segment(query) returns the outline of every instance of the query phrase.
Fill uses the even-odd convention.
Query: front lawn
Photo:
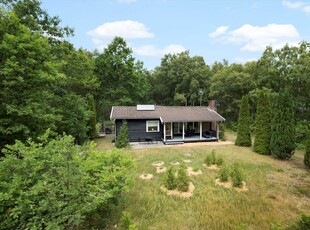
[[[289,227],[299,217],[301,213],[310,214],[310,174],[303,164],[303,152],[297,151],[290,161],[280,161],[268,156],[257,155],[249,148],[233,146],[233,145],[213,146],[209,145],[189,146],[182,145],[170,147],[125,150],[125,154],[129,154],[136,160],[137,170],[134,176],[135,180],[133,187],[124,195],[122,200],[112,216],[110,227],[118,223],[122,210],[129,212],[139,229],[269,229],[273,226]],[[199,169],[204,173],[200,175],[191,175],[190,178],[195,187],[194,195],[189,198],[181,198],[165,194],[160,188],[163,183],[164,173],[158,174],[152,163],[159,161],[165,161],[164,166],[169,166],[171,162],[181,162],[187,158],[192,161],[184,164],[197,170]],[[217,156],[221,156],[226,164],[240,163],[246,176],[246,185],[249,191],[239,192],[230,188],[225,188],[214,184],[218,175],[218,171],[203,167],[204,158],[213,148]],[[143,180],[138,177],[143,174],[154,174],[153,178],[149,180]],[[103,148],[105,142],[110,142],[106,138],[99,141],[98,148]],[[175,168],[180,167],[176,164]]]

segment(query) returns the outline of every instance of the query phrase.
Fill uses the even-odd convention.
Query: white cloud
[[[212,38],[214,38],[222,35],[225,34],[229,27],[227,26],[221,26],[217,28],[214,32],[210,33],[209,32],[209,37]]]
[[[172,53],[170,54],[173,54],[180,53],[186,50],[182,45],[175,44],[171,44],[161,49],[153,45],[147,45],[136,47],[133,48],[133,51],[139,55],[142,56],[161,57],[166,54]]]
[[[116,36],[119,36],[125,39],[146,38],[150,38],[154,37],[154,34],[148,31],[148,28],[143,24],[139,22],[130,20],[125,20],[127,21],[122,21],[108,22],[103,24],[99,26],[95,29],[88,32],[87,34],[93,37],[93,38],[102,39],[110,39]]]
[[[262,27],[246,24],[237,29],[230,31],[224,33],[216,37],[216,40],[227,44],[233,44],[242,45],[241,50],[244,51],[252,51],[252,52],[265,50],[266,46],[271,46],[275,48],[279,48],[287,43],[291,45],[297,45],[301,38],[297,30],[293,25],[289,24],[270,24]],[[211,37],[210,34],[216,33],[217,29],[215,32],[209,34],[210,38],[215,38],[215,37]]]
[[[310,3],[302,2],[300,1],[296,2],[292,2],[287,0],[283,0],[285,1],[282,1],[282,4],[287,7],[291,9],[299,9],[305,12],[306,13],[310,13]]]

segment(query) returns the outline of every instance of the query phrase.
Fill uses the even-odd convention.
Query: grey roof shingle
[[[110,118],[113,119],[160,119],[164,122],[183,122],[216,121],[225,121],[225,119],[215,111],[205,106],[159,106],[155,105],[155,110],[147,111],[139,111],[136,106],[113,106]]]

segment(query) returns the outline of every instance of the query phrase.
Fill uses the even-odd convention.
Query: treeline
[[[178,54],[168,54],[163,57],[160,65],[153,70],[146,70],[141,62],[134,58],[132,50],[127,45],[124,39],[117,37],[101,52],[74,48],[65,38],[74,34],[70,27],[61,27],[59,17],[49,17],[47,12],[41,9],[39,0],[12,0],[1,3],[0,39],[0,86],[0,148],[17,140],[25,141],[29,138],[35,139],[49,128],[57,135],[64,133],[74,136],[79,144],[85,140],[94,138],[99,128],[96,124],[109,120],[110,110],[113,105],[132,105],[146,103],[152,103],[164,105],[207,105],[209,100],[214,99],[218,102],[218,111],[226,118],[228,126],[235,129],[242,97],[248,94],[252,119],[254,122],[258,94],[263,91],[270,95],[272,107],[274,96],[285,88],[293,98],[297,130],[296,135],[299,142],[304,141],[310,118],[310,42],[303,41],[296,47],[285,46],[277,51],[268,46],[259,60],[240,64],[230,64],[225,60],[208,65],[202,56],[190,56],[188,51]],[[254,131],[254,124],[250,127]]]

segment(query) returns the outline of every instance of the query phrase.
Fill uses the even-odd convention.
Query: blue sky
[[[241,63],[258,59],[267,45],[278,48],[285,44],[296,45],[303,40],[310,42],[310,0],[175,0],[42,0],[42,6],[52,16],[60,16],[63,25],[67,25],[75,29],[75,36],[69,39],[77,48],[82,47],[88,50],[98,49],[101,53],[104,47],[116,36],[122,36],[131,48],[136,59],[143,61],[146,68],[150,69],[160,65],[161,58],[167,53],[177,53],[188,49],[191,55],[203,56],[207,64],[211,65],[216,61],[226,59],[231,63]]]

